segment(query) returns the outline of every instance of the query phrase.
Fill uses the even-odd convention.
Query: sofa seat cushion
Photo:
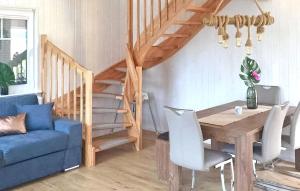
[[[26,134],[14,135],[5,136],[0,138],[0,158],[2,153],[2,163],[0,160],[0,165],[5,166],[12,164],[30,159],[66,149],[68,140],[68,135],[64,133],[51,130],[38,130],[36,131],[31,131]]]

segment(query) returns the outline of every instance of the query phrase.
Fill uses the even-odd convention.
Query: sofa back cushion
[[[52,113],[53,103],[47,103],[49,104],[33,105],[17,105],[17,109],[18,113],[26,113],[26,118],[25,120],[26,128],[28,131],[37,130],[53,130],[53,124]]]
[[[38,100],[36,95],[34,94],[29,94],[31,95],[26,95],[10,96],[0,97],[0,117],[13,116],[17,115],[18,114],[17,110],[16,105],[31,105],[38,104]]]

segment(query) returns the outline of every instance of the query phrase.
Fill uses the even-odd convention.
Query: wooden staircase
[[[190,41],[203,27],[202,21],[204,17],[209,16],[217,7],[220,1],[212,0],[208,0],[204,3],[200,4],[196,4],[194,0],[136,0],[134,5],[132,0],[128,0],[128,44],[126,47],[126,59],[115,64],[99,74],[95,75],[92,80],[89,76],[91,72],[77,64],[72,58],[64,53],[48,41],[42,40],[42,50],[43,66],[52,72],[61,73],[62,78],[65,71],[61,72],[57,69],[59,65],[60,56],[62,59],[62,65],[68,65],[65,63],[73,63],[66,69],[69,73],[66,80],[63,79],[63,84],[69,84],[67,88],[61,85],[56,78],[56,88],[52,87],[53,83],[52,74],[47,86],[47,74],[44,80],[44,85],[43,89],[44,95],[50,95],[49,101],[54,101],[56,114],[74,119],[80,119],[84,125],[85,161],[86,166],[94,166],[96,162],[96,153],[105,150],[129,143],[133,143],[137,151],[142,149],[142,132],[141,128],[142,114],[142,70],[152,67],[162,62],[172,56]],[[113,120],[96,122],[94,120],[102,118],[109,115]],[[114,107],[108,107],[105,103],[109,100],[115,103]],[[228,4],[231,0],[225,0],[221,8]],[[126,135],[119,136],[119,131],[126,131]],[[101,106],[94,104],[100,100],[104,103]],[[49,58],[49,54],[51,58],[57,58],[55,63],[50,63],[54,60]],[[75,71],[74,75],[69,74],[72,69]],[[52,95],[57,95],[53,100]],[[146,5],[145,2],[150,4]],[[73,83],[72,87],[69,86]]]

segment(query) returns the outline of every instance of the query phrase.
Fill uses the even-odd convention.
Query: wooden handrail
[[[43,98],[43,102],[54,102],[54,111],[57,116],[65,117],[76,120],[79,114],[79,119],[82,123],[84,128],[85,150],[85,162],[86,166],[92,166],[94,163],[92,144],[92,105],[93,73],[89,70],[79,64],[70,56],[47,39],[47,35],[41,35],[41,59],[42,63],[41,74],[42,83],[41,85]],[[80,96],[78,101],[78,92]]]

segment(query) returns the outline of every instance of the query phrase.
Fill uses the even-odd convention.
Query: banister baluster
[[[68,118],[72,117],[71,116],[71,111],[70,100],[71,84],[71,67],[68,59],[68,87],[67,102]]]
[[[137,36],[138,46],[138,50],[140,50],[141,43],[140,38],[140,0],[137,0]]]
[[[61,69],[61,81],[62,79],[61,88],[61,96],[60,94],[61,98],[61,107],[63,108],[61,112],[61,115],[63,118],[64,114],[64,85],[65,81],[64,76],[64,58],[62,58]]]
[[[166,16],[166,19],[168,22],[169,18],[169,4],[168,0],[165,0]]]
[[[174,11],[176,14],[177,8],[177,0],[174,0]]]
[[[154,0],[151,0],[151,16],[150,14],[151,20],[151,25],[150,23],[151,27],[151,36],[155,35],[154,34]]]
[[[158,0],[158,6],[159,20],[159,28],[161,28],[162,24],[161,11],[162,13],[161,6],[161,0]]]
[[[59,58],[59,54],[57,53],[56,57],[55,68],[55,78],[56,82],[55,93],[55,101],[54,103],[56,112],[60,111],[59,110],[58,95],[58,88],[59,90],[58,85],[58,75],[59,71],[58,73]]]
[[[133,47],[133,0],[128,0],[128,44],[129,44],[132,49]]]
[[[145,35],[145,43],[144,41],[145,45],[147,41],[147,0],[144,0],[144,29],[145,33],[144,31]]]
[[[52,51],[53,51],[51,48],[50,57],[50,90],[49,101],[52,102],[53,90],[53,56]]]
[[[77,118],[77,69],[78,68],[74,67],[73,82],[73,88],[74,86],[73,95],[73,119],[76,120]],[[73,64],[73,61],[72,62]]]
[[[83,109],[84,105],[83,107],[83,74],[84,73],[80,72],[80,121],[83,122],[83,111],[84,113]]]

